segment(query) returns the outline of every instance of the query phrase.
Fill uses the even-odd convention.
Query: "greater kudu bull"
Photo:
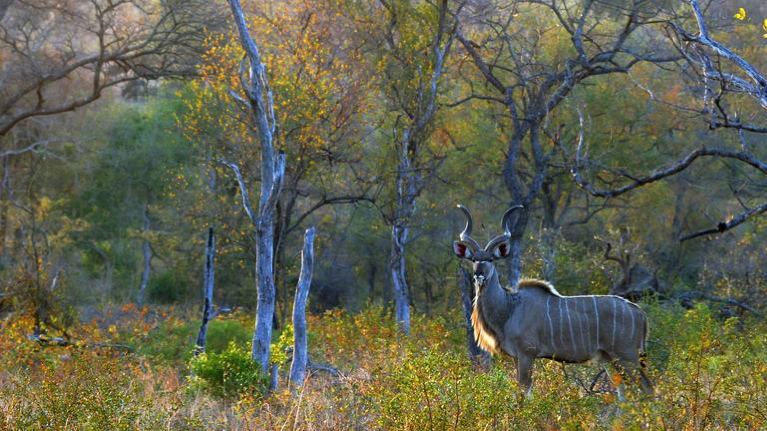
[[[471,237],[472,219],[468,209],[459,204],[467,219],[466,227],[460,235],[460,240],[453,243],[456,256],[472,261],[475,293],[472,320],[475,337],[480,347],[491,353],[503,353],[516,358],[518,381],[529,396],[532,386],[532,369],[535,358],[546,358],[567,363],[582,363],[594,359],[611,362],[633,381],[639,381],[643,392],[652,393],[652,384],[643,369],[639,353],[644,353],[648,327],[646,314],[635,304],[618,296],[603,295],[563,296],[548,282],[532,279],[521,279],[516,289],[502,289],[493,261],[507,257],[511,247],[508,217],[521,206],[515,206],[506,211],[502,219],[504,233],[491,240],[483,249],[478,242]]]

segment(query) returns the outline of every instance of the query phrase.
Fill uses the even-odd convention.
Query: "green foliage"
[[[148,289],[149,297],[152,302],[163,304],[170,304],[175,302],[185,294],[186,288],[184,281],[180,280],[173,271],[165,271],[157,275],[150,277]]]
[[[240,348],[232,341],[226,350],[220,353],[210,352],[205,352],[192,358],[189,365],[192,376],[190,380],[190,387],[194,390],[204,390],[218,397],[230,398],[248,393],[258,395],[265,394],[269,386],[269,377],[261,373],[260,366],[257,362],[252,360],[249,349]]]
[[[177,365],[188,361],[194,346],[194,342],[197,332],[199,326],[194,324],[194,322],[185,322],[175,319],[168,319],[152,331],[142,340],[138,344],[138,353],[150,359],[154,362],[165,364],[173,364]]]
[[[219,353],[225,351],[232,342],[238,346],[245,347],[251,342],[253,334],[253,327],[235,319],[216,319],[208,322],[208,329],[206,341],[206,351]]]
[[[168,319],[137,343],[138,347],[138,353],[157,363],[178,365],[187,363],[191,359],[195,341],[199,330],[200,322],[191,321],[187,322],[177,319]],[[216,319],[209,322],[206,343],[206,351],[212,353],[221,353],[228,349],[231,343],[243,348],[247,347],[252,337],[252,328],[235,319]]]
[[[277,364],[281,367],[287,363],[290,358],[287,353],[288,348],[293,347],[294,341],[294,333],[292,323],[285,326],[280,334],[276,343],[272,343],[271,348],[271,355],[270,362],[273,364]]]

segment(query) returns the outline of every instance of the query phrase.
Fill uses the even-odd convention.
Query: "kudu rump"
[[[501,287],[498,273],[492,261],[507,257],[511,248],[508,218],[519,206],[510,207],[501,219],[504,233],[494,238],[483,248],[471,237],[472,219],[468,209],[459,204],[467,219],[466,227],[460,235],[460,240],[453,243],[456,256],[472,261],[475,298],[471,319],[476,339],[480,347],[491,353],[503,353],[516,358],[519,383],[529,395],[531,390],[533,361],[537,358],[546,358],[565,363],[582,363],[594,359],[611,362],[633,381],[639,381],[643,392],[652,393],[652,385],[640,362],[640,352],[644,353],[648,327],[646,314],[635,304],[618,296],[605,295],[561,296],[549,282],[532,279],[521,279],[517,289],[505,289]]]

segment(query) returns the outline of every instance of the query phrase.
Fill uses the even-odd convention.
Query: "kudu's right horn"
[[[479,243],[471,237],[471,233],[473,226],[472,216],[469,211],[464,205],[458,204],[457,206],[464,214],[466,218],[466,225],[464,229],[460,234],[459,237],[461,241],[465,242],[474,248],[474,252],[482,249]]]

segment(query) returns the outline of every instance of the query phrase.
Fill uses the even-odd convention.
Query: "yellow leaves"
[[[50,211],[53,206],[53,202],[48,196],[44,196],[40,198],[38,203],[37,212],[38,217],[41,218],[45,217]]]
[[[745,21],[749,19],[748,18],[746,10],[742,7],[740,7],[737,12],[734,16],[734,18],[741,21]],[[763,39],[767,39],[767,19],[762,20],[762,28],[763,32],[762,37]]]

